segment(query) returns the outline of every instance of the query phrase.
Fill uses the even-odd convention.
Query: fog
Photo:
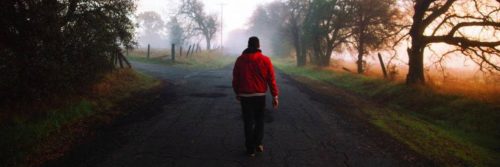
[[[217,1],[209,0],[201,0],[206,14],[216,16],[218,23],[222,25],[222,32],[219,26],[211,42],[213,48],[218,48],[222,46],[225,54],[232,55],[239,55],[246,48],[248,38],[252,36],[258,36],[261,42],[261,49],[263,53],[269,56],[293,57],[297,54],[292,46],[288,27],[284,26],[284,21],[289,17],[286,11],[288,10],[283,1],[264,0],[252,1],[239,1],[221,0]],[[147,30],[144,25],[140,24],[136,31],[136,39],[139,48],[145,48],[149,44],[154,48],[170,48],[170,44],[172,43],[168,25],[172,17],[178,13],[179,0],[169,0],[165,1],[157,0],[141,0],[137,2],[137,7],[136,16],[146,12],[156,12],[160,17],[160,21],[163,26],[160,30]],[[479,69],[475,62],[468,57],[460,53],[451,54],[442,59],[441,56],[454,47],[441,43],[429,44],[425,52],[425,65],[427,69],[438,70],[441,68],[463,68],[471,71],[475,71]],[[370,51],[366,51],[364,60],[368,65],[377,66],[378,62],[377,54],[381,53],[384,60],[393,65],[401,66],[401,69],[406,69],[409,60],[407,50],[409,44],[407,40],[394,47],[381,49]],[[331,54],[330,58],[349,62],[354,64],[357,60],[357,51],[352,43],[349,43],[336,48]],[[205,45],[205,41],[201,34],[188,39],[180,44],[187,48],[188,45],[193,44]],[[469,30],[461,30],[474,38],[474,34],[483,33],[478,31],[478,26]],[[493,36],[498,39],[498,33],[489,33],[488,37]],[[498,63],[498,58],[493,56],[491,60]],[[312,61],[310,55],[307,61]]]
[[[230,55],[237,55],[241,53],[247,46],[247,41],[249,37],[247,30],[243,29],[237,29],[235,30],[234,30],[229,33],[225,43],[224,50]]]
[[[229,0],[200,0],[204,3],[205,11],[210,14],[216,14],[220,21],[221,9],[221,5],[223,5],[223,34],[222,32],[224,46],[228,53],[234,54],[235,53],[241,53],[242,49],[238,48],[241,41],[243,42],[242,48],[246,47],[246,41],[249,36],[245,37],[239,35],[244,30],[248,29],[248,22],[251,15],[258,5],[262,5],[274,1],[272,0],[233,1]],[[136,2],[137,6],[136,15],[144,12],[151,11],[155,12],[161,15],[162,20],[166,23],[170,22],[170,17],[176,14],[180,0],[140,0]],[[170,43],[167,31],[167,29],[153,38],[148,38],[144,36],[144,29],[139,26],[136,32],[136,39],[140,48],[147,47],[147,43],[151,43],[151,46],[155,48],[166,48],[170,47]],[[216,47],[220,46],[220,39],[221,35],[219,30],[215,36],[213,43]],[[194,42],[200,42],[200,45],[204,45],[203,40],[196,38],[191,41]]]

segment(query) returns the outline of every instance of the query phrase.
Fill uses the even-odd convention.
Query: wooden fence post
[[[147,53],[147,59],[151,58],[150,57],[150,44],[148,44]]]
[[[192,44],[191,54],[189,55],[193,56],[193,54],[195,51],[195,44]]]
[[[182,57],[182,53],[183,49],[182,44],[179,48],[179,56]]]
[[[387,77],[387,72],[383,61],[382,57],[380,53],[378,53],[378,56],[380,63],[384,76],[385,80]]]
[[[175,45],[173,42],[171,45],[171,57],[172,61],[175,61]]]
[[[186,57],[189,57],[189,55],[192,49],[192,45],[190,44],[187,52]]]

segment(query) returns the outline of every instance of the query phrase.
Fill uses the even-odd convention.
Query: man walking
[[[241,103],[244,121],[245,143],[248,156],[255,157],[255,151],[259,152],[263,152],[264,148],[262,143],[264,123],[265,94],[269,85],[270,91],[273,99],[272,103],[275,110],[278,106],[278,88],[276,83],[274,70],[270,58],[262,54],[258,38],[254,36],[249,38],[248,46],[238,58],[233,69],[233,76],[232,85],[237,98]]]

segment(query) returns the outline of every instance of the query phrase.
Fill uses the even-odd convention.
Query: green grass
[[[445,166],[500,166],[500,154],[498,150],[500,146],[500,127],[497,123],[500,119],[500,106],[475,100],[467,97],[435,93],[432,89],[424,87],[409,87],[405,85],[359,75],[337,72],[330,70],[309,67],[299,68],[293,65],[282,62],[276,60],[275,65],[284,72],[293,76],[300,76],[313,80],[317,80],[354,93],[360,98],[371,101],[377,105],[362,108],[362,111],[370,116],[369,121],[383,130],[409,146],[416,151]]]
[[[17,160],[29,153],[34,151],[36,144],[64,125],[75,120],[83,118],[93,113],[91,105],[88,101],[84,100],[66,107],[47,112],[49,113],[41,119],[31,120],[27,120],[18,116],[10,125],[4,125],[0,128],[1,136],[0,146],[2,150],[1,156],[2,162]]]
[[[107,110],[119,101],[131,96],[133,93],[149,89],[159,84],[159,81],[149,76],[130,70],[117,70],[107,75],[98,83],[93,88],[88,95],[79,95],[76,97],[67,98],[73,100],[63,103],[65,105],[52,107],[46,111],[40,111],[33,109],[37,112],[25,111],[21,114],[16,114],[16,111],[10,111],[14,114],[9,114],[9,118],[4,118],[0,128],[0,160],[3,165],[12,166],[29,166],[31,162],[26,162],[28,157],[46,153],[46,149],[51,147],[46,145],[61,145],[70,144],[72,140],[78,140],[73,136],[75,132],[67,128],[74,124],[83,121],[102,119],[111,119]],[[63,140],[58,140],[53,143],[49,140],[54,138]],[[87,127],[92,125],[83,125]]]
[[[177,56],[175,62],[171,61],[169,56],[166,60],[165,57],[158,57],[146,58],[143,54],[137,53],[130,53],[128,57],[129,60],[147,63],[178,67],[181,68],[199,70],[213,69],[217,69],[222,68],[234,62],[236,58],[235,56],[224,56],[220,55],[220,52],[214,51],[201,51],[203,52],[196,53],[187,57],[183,56],[181,57]]]

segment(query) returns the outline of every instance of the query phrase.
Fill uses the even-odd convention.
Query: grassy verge
[[[364,114],[368,116],[367,120],[389,134],[407,145],[419,153],[435,161],[443,166],[500,166],[500,127],[497,123],[500,118],[500,108],[499,104],[483,102],[463,96],[436,93],[436,91],[426,87],[408,87],[404,85],[383,80],[324,69],[320,69],[311,67],[299,68],[291,64],[281,61],[276,61],[275,66],[293,77],[302,77],[336,87],[356,94],[358,98],[372,102],[374,104],[360,106]]]
[[[215,69],[222,68],[235,61],[236,57],[232,56],[222,56],[220,52],[216,51],[202,51],[189,56],[190,57],[182,56],[177,56],[175,61],[172,61],[170,57],[155,57],[147,58],[142,54],[133,52],[129,54],[128,59],[134,61],[149,63],[156,64],[172,66],[189,69]]]
[[[123,69],[121,70],[116,70],[108,74],[100,81],[91,87],[91,91],[83,95],[76,95],[66,98],[62,105],[52,107],[49,109],[41,111],[35,108],[30,111],[16,113],[12,111],[10,115],[1,119],[0,136],[1,134],[0,147],[0,159],[2,165],[11,166],[38,166],[46,160],[54,159],[60,156],[72,146],[84,137],[91,135],[92,131],[90,127],[111,121],[117,116],[123,114],[121,111],[112,111],[110,110],[116,103],[129,97],[138,92],[150,89],[160,85],[160,81],[153,79],[153,78],[129,69]]]

